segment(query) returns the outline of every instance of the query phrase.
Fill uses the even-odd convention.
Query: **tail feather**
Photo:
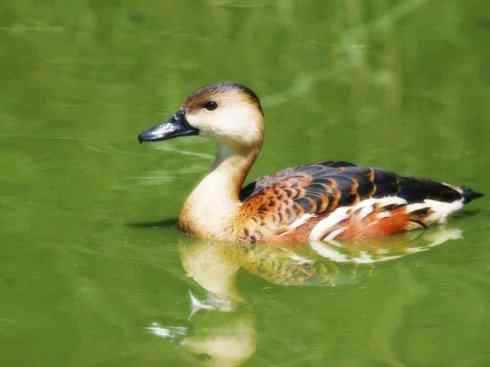
[[[471,202],[473,200],[481,197],[485,195],[484,194],[473,190],[470,188],[466,187],[462,186],[464,187],[461,187],[464,200],[463,199],[464,204]]]

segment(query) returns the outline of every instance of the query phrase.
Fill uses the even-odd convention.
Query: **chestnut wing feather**
[[[351,163],[336,161],[328,161],[314,164],[300,166],[283,170],[272,176],[262,178],[248,185],[242,189],[240,196],[243,203],[242,208],[242,217],[251,219],[261,226],[266,226],[272,232],[280,232],[304,214],[310,214],[323,217],[339,207],[352,205],[366,198],[373,197],[398,196],[405,199],[409,203],[422,201],[428,199],[449,202],[463,198],[462,193],[450,186],[427,179],[400,176],[394,173],[375,168],[357,166]]]

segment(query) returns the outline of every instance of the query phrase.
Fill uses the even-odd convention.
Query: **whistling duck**
[[[179,226],[186,232],[200,238],[246,242],[298,242],[344,240],[359,239],[387,235],[409,230],[424,228],[432,224],[445,222],[448,216],[461,209],[463,205],[483,195],[464,186],[459,187],[426,179],[403,176],[377,168],[365,167],[342,161],[328,161],[288,168],[270,176],[264,177],[244,187],[243,183],[262,146],[264,134],[264,114],[258,97],[250,88],[230,81],[202,87],[188,97],[178,111],[167,121],[142,132],[138,137],[140,142],[164,140],[182,136],[202,135],[212,137],[217,143],[216,158],[210,171],[187,198],[179,218]]]

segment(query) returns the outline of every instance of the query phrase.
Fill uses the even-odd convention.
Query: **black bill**
[[[180,109],[168,120],[164,122],[146,130],[138,135],[138,139],[140,143],[147,141],[156,141],[165,140],[181,136],[199,135],[199,130],[191,126],[186,119],[185,115],[184,110]]]

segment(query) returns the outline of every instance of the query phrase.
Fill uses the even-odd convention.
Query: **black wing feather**
[[[292,180],[296,177],[303,177],[307,175],[311,177],[311,183],[305,187],[305,197],[294,200],[307,212],[313,210],[312,201],[319,204],[322,197],[327,196],[331,201],[336,191],[341,193],[337,206],[351,205],[357,197],[362,199],[370,197],[379,198],[389,196],[398,196],[405,199],[410,203],[419,202],[428,199],[450,202],[464,198],[465,202],[483,195],[465,187],[460,191],[446,184],[440,183],[429,179],[400,176],[395,173],[376,168],[358,166],[349,162],[337,161],[326,161],[318,163],[300,166],[283,170],[272,176],[264,177],[245,186],[239,194],[242,201],[260,193],[284,180]]]

